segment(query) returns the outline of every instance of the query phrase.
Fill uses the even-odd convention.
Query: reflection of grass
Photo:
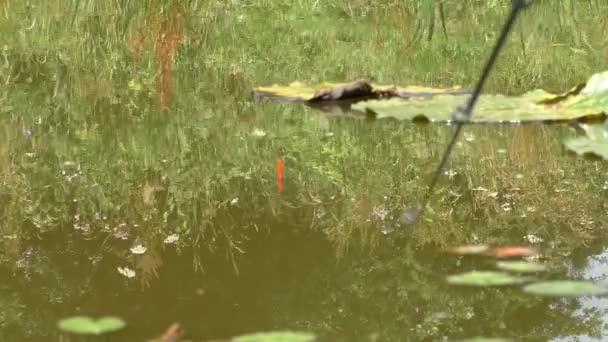
[[[321,116],[294,106],[251,103],[248,92],[251,86],[292,81],[350,80],[364,75],[383,83],[438,85],[472,84],[487,55],[507,8],[445,1],[448,39],[436,33],[429,41],[429,9],[416,2],[387,4],[371,1],[302,1],[286,6],[278,2],[164,1],[141,4],[134,2],[57,3],[28,6],[25,2],[9,0],[0,5],[11,14],[0,19],[5,47],[0,75],[7,86],[0,88],[0,112],[7,127],[32,129],[32,142],[24,143],[18,134],[1,147],[3,186],[0,209],[6,221],[21,227],[23,221],[41,230],[72,225],[76,215],[99,229],[127,223],[145,227],[142,234],[152,242],[176,231],[190,237],[179,242],[201,244],[214,251],[223,246],[232,257],[255,230],[272,218],[302,217],[303,225],[325,231],[342,254],[358,240],[365,247],[381,243],[379,230],[400,231],[392,225],[400,209],[418,201],[445,141],[443,128],[410,126],[386,122],[370,124]],[[556,224],[574,227],[572,232],[561,232],[589,238],[595,235],[576,222],[595,215],[593,208],[600,200],[586,188],[588,177],[570,178],[572,191],[555,193],[554,185],[578,171],[597,178],[604,167],[573,163],[571,158],[559,155],[557,144],[550,143],[553,130],[530,126],[514,129],[475,128],[470,130],[479,136],[455,156],[451,166],[460,174],[442,184],[424,225],[414,233],[418,243],[444,245],[470,240],[472,233],[483,239],[510,239],[510,230],[543,232],[553,236]],[[561,5],[539,3],[526,13],[490,80],[488,90],[515,93],[538,87],[562,90],[605,66],[604,41],[607,27],[597,24],[607,5],[597,0],[592,7],[580,6],[575,13]],[[276,194],[273,165],[279,153],[286,160],[286,186],[283,195]],[[65,161],[81,165],[83,175],[71,182],[60,175]],[[471,190],[480,186],[497,193],[496,198]],[[256,128],[268,133],[264,138],[250,135]],[[108,222],[94,221],[97,213],[108,217]],[[509,194],[512,211],[503,210]],[[588,24],[574,27],[575,19]]]
[[[117,276],[115,261],[136,271],[141,286],[154,286],[158,276],[173,285],[187,266],[167,263],[164,252],[192,253],[183,246],[193,246],[193,265],[230,294],[242,291],[241,284],[260,285],[243,279],[222,281],[225,267],[210,263],[225,259],[238,268],[275,276],[282,271],[239,263],[253,248],[271,230],[273,235],[300,229],[324,232],[340,256],[359,248],[365,252],[326,273],[316,244],[291,240],[295,250],[256,252],[265,258],[248,260],[273,265],[279,257],[305,279],[288,290],[269,290],[278,325],[293,326],[295,315],[316,331],[344,333],[357,321],[353,334],[368,330],[379,331],[379,340],[403,340],[403,330],[412,327],[413,340],[427,340],[461,336],[473,312],[480,312],[484,332],[505,330],[505,322],[530,309],[530,298],[481,291],[465,298],[430,279],[419,268],[438,274],[451,267],[435,254],[425,256],[413,247],[453,245],[468,242],[522,243],[524,234],[536,234],[566,253],[600,236],[606,210],[600,188],[604,183],[606,164],[583,162],[562,154],[556,136],[566,129],[536,125],[466,127],[476,140],[462,140],[448,167],[458,174],[443,178],[420,227],[393,226],[402,209],[418,202],[452,130],[440,125],[417,126],[394,122],[371,122],[326,116],[299,106],[251,101],[251,86],[294,81],[343,81],[365,76],[378,82],[437,86],[472,85],[502,23],[508,1],[444,1],[448,39],[444,38],[437,20],[433,39],[429,40],[430,1],[313,0],[293,1],[113,1],[31,2],[7,0],[0,3],[0,83],[0,210],[0,263],[18,271],[22,288],[34,287],[26,305],[9,296],[9,317],[28,317],[16,323],[29,333],[55,329],[22,325],[40,321],[38,313],[23,311],[56,297],[60,303],[91,301],[87,289],[94,274]],[[606,66],[605,0],[595,0],[570,9],[571,1],[538,2],[524,15],[490,79],[488,91],[518,93],[537,87],[561,91]],[[551,319],[550,333],[564,335],[588,329],[569,315],[571,309],[545,310],[528,316],[527,326],[503,333],[525,336]],[[321,304],[322,310],[299,315],[290,296],[307,292],[305,308]],[[277,194],[274,166],[278,155],[285,160],[285,190]],[[145,257],[134,256],[129,250],[135,240],[148,248]],[[316,263],[308,268],[291,258],[291,253]],[[122,283],[109,278],[111,299]],[[175,246],[163,243],[166,235],[180,236]],[[29,244],[42,244],[29,259]],[[24,259],[26,269],[12,267],[17,259]],[[23,129],[31,130],[32,138],[24,138]],[[71,234],[84,235],[88,240],[73,239]],[[72,262],[83,260],[75,273]],[[57,248],[60,258],[47,252]]]

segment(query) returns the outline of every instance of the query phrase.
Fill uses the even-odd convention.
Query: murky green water
[[[114,314],[126,319],[129,328],[111,337],[112,341],[142,340],[158,335],[173,322],[180,322],[193,341],[217,339],[255,331],[286,329],[313,331],[328,341],[378,341],[454,339],[481,335],[511,337],[517,340],[559,341],[583,335],[602,336],[606,304],[599,298],[569,299],[544,299],[523,293],[518,287],[477,289],[459,288],[446,284],[445,275],[476,269],[493,269],[493,260],[449,256],[440,249],[466,243],[526,244],[525,235],[539,236],[545,258],[555,271],[548,278],[605,278],[605,213],[605,165],[564,154],[558,138],[568,132],[566,126],[469,126],[423,221],[418,226],[398,225],[401,209],[416,203],[453,127],[437,125],[420,126],[386,121],[369,121],[327,115],[301,106],[248,102],[236,108],[243,112],[247,107],[256,119],[249,122],[228,119],[222,122],[237,138],[228,150],[208,137],[203,141],[193,140],[204,125],[167,126],[157,122],[145,122],[142,127],[99,128],[94,137],[95,152],[77,148],[89,140],[78,140],[68,146],[55,143],[57,134],[34,123],[25,136],[19,126],[4,128],[5,157],[12,161],[8,167],[39,202],[23,200],[12,221],[3,221],[2,284],[2,329],[5,340],[56,340],[56,319],[77,313],[95,316]],[[90,193],[99,187],[120,185],[124,199],[106,205]],[[225,182],[221,203],[209,203],[203,190],[211,182]],[[285,188],[278,194],[274,170],[277,155],[285,159]],[[231,155],[243,150],[257,158],[239,166]],[[17,195],[3,192],[3,206],[8,210]],[[128,267],[137,273],[132,279],[119,274],[117,267]],[[130,148],[146,156],[138,160],[124,159]],[[205,157],[213,153],[223,164],[206,174],[214,160]],[[144,254],[134,254],[129,249],[139,243],[147,248]],[[192,157],[199,166],[194,173],[184,167]],[[163,241],[173,233],[180,237],[175,243]],[[162,140],[183,142],[167,147]],[[112,193],[108,187],[97,194]],[[138,134],[155,136],[145,140]]]
[[[59,333],[57,321],[70,315],[121,316],[128,324],[123,331],[89,340],[142,341],[158,336],[174,322],[179,322],[191,341],[221,340],[251,332],[289,329],[314,332],[323,341],[424,341],[457,340],[477,336],[510,338],[516,341],[600,341],[608,335],[606,298],[545,298],[524,293],[520,286],[478,288],[456,287],[445,282],[448,275],[474,270],[495,270],[495,258],[451,256],[444,249],[466,244],[537,245],[550,272],[534,276],[540,279],[607,279],[608,180],[606,162],[580,159],[563,151],[562,137],[575,135],[574,125],[477,125],[467,126],[422,220],[415,226],[400,223],[405,208],[418,206],[454,127],[440,124],[419,125],[387,120],[372,120],[347,113],[325,113],[299,105],[253,100],[251,86],[302,80],[349,80],[366,75],[384,83],[432,85],[472,84],[487,55],[492,34],[506,13],[500,6],[461,6],[461,2],[445,1],[449,38],[430,38],[417,18],[427,14],[417,3],[348,1],[300,1],[288,6],[276,1],[145,2],[51,2],[41,5],[9,0],[1,4],[2,50],[0,104],[0,341],[34,341],[79,340]],[[545,3],[526,18],[546,15],[546,21],[523,21],[520,44],[510,43],[492,76],[488,91],[518,93],[538,87],[564,90],[601,68],[605,25],[578,24]],[[598,1],[576,9],[576,21],[599,24],[607,8]],[[276,173],[277,159],[284,161],[284,185],[279,192]]]

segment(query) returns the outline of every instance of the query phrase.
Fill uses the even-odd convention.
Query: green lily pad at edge
[[[463,120],[462,114],[455,109],[464,107],[470,96],[462,87],[438,88],[411,86],[402,87],[398,86],[373,84],[366,80],[361,79],[350,83],[321,83],[317,85],[309,85],[298,82],[293,82],[287,85],[278,85],[254,88],[254,95],[258,97],[287,100],[292,102],[321,103],[346,100],[350,103],[357,102],[348,106],[354,112],[370,114],[378,118],[389,118],[408,121],[450,122]],[[553,94],[541,89],[531,90],[520,96],[511,96],[483,94],[479,98],[470,122],[505,123],[517,123],[533,121],[569,121],[583,118],[598,120],[606,119],[608,112],[608,70],[591,76],[585,83],[581,83],[561,94]],[[328,109],[324,106],[314,106],[320,109]]]
[[[533,90],[520,96],[489,95],[481,95],[470,122],[516,123],[532,121],[567,121],[582,118],[605,119],[608,112],[608,71],[594,75],[590,78],[586,87],[576,87],[563,96],[554,95],[542,90]],[[431,98],[414,98],[408,99],[392,98],[388,100],[371,100],[357,103],[352,106],[353,110],[374,114],[378,118],[393,118],[398,120],[415,121],[420,120],[427,121],[455,121],[464,119],[453,115],[455,108],[463,107],[468,100],[468,95],[438,95]]]
[[[58,321],[58,328],[65,332],[84,335],[97,335],[117,331],[125,327],[126,323],[121,318],[117,317],[108,316],[95,320],[89,317],[83,316],[74,316]]]
[[[497,263],[498,268],[506,271],[519,272],[541,272],[546,270],[546,266],[542,264],[533,262],[523,261],[502,261]]]
[[[469,272],[447,276],[447,282],[454,285],[479,286],[500,286],[520,284],[529,280],[528,278],[516,276],[504,272],[484,271],[473,271]]]
[[[527,293],[546,296],[551,296],[570,297],[592,295],[601,295],[608,294],[608,286],[588,281],[582,281],[566,280],[564,281],[552,281],[540,282],[527,285],[522,289]]]
[[[280,332],[269,332],[257,333],[249,334],[235,337],[230,341],[235,342],[310,342],[315,341],[315,335],[310,333],[285,331]]]
[[[566,139],[564,143],[567,149],[581,155],[591,155],[600,157],[604,159],[608,160],[608,126],[604,125],[580,125],[586,131],[586,136]]]

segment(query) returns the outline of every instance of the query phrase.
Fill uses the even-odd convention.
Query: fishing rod
[[[445,166],[463,128],[465,124],[469,122],[474,108],[484,85],[493,67],[498,56],[504,45],[509,34],[512,30],[517,17],[521,10],[529,6],[534,0],[512,0],[512,4],[510,12],[497,40],[492,52],[483,69],[479,79],[465,107],[457,107],[452,114],[453,119],[457,124],[456,129],[442,156],[442,158],[434,174],[428,190],[423,198],[422,206],[418,208],[407,208],[402,215],[401,222],[413,224],[417,223],[422,216],[438,182],[440,176]]]

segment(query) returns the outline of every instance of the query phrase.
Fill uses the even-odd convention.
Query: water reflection
[[[553,341],[565,342],[576,338],[577,341],[586,342],[603,341],[608,334],[608,299],[599,297],[585,297],[578,300],[580,306],[574,313],[578,319],[584,319],[587,312],[596,312],[599,317],[598,331],[596,336],[590,336],[587,334],[550,339]],[[600,253],[589,255],[576,255],[574,262],[568,264],[568,276],[597,281],[608,281],[608,249],[603,249]]]
[[[403,336],[422,341],[485,335],[545,341],[556,336],[596,335],[601,326],[601,312],[583,309],[604,304],[596,300],[550,300],[531,297],[514,288],[473,290],[448,286],[443,279],[448,274],[491,267],[486,261],[442,255],[439,248],[466,243],[520,244],[532,235],[541,239],[551,262],[570,260],[564,255],[596,240],[605,213],[596,206],[601,195],[586,184],[589,179],[603,186],[603,172],[562,153],[557,136],[565,133],[564,126],[471,126],[456,150],[450,165],[451,174],[444,176],[423,221],[415,226],[399,224],[404,208],[420,199],[453,127],[407,125],[389,121],[369,122],[325,115],[298,107],[260,103],[264,111],[254,126],[240,131],[241,119],[192,123],[190,127],[167,126],[151,121],[146,128],[105,125],[85,138],[36,130],[25,144],[18,129],[4,136],[6,190],[2,195],[3,215],[0,265],[3,282],[0,299],[6,309],[1,320],[3,340],[56,340],[55,320],[76,313],[92,315],[120,314],[130,327],[112,338],[117,341],[143,340],[158,335],[175,320],[181,323],[194,340],[217,339],[254,331],[290,328],[313,331],[330,341],[402,340]],[[285,160],[285,189],[279,194],[276,190],[274,163],[278,151]],[[200,136],[201,126],[219,125]],[[149,137],[155,131],[167,144]],[[266,134],[250,134],[258,129]]]

